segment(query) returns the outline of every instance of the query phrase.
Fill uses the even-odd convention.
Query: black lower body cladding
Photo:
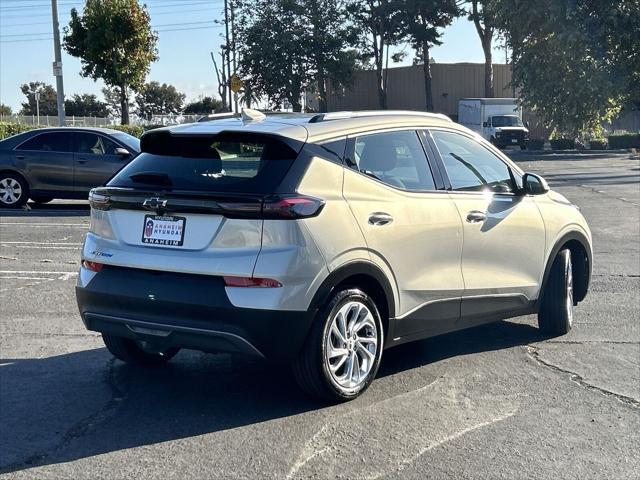
[[[155,342],[168,347],[189,348],[211,352],[227,352],[247,354],[275,360],[286,360],[295,357],[302,347],[315,313],[294,311],[260,310],[235,307],[228,301],[222,277],[165,272],[106,266],[84,287],[76,286],[76,295],[82,319],[89,330],[140,340]]]

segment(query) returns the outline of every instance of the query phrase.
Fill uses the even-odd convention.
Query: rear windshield
[[[282,180],[296,157],[296,152],[281,142],[269,139],[263,141],[217,140],[213,137],[209,139],[198,138],[190,139],[181,139],[178,148],[170,147],[167,155],[153,147],[154,153],[143,153],[123,168],[106,186],[150,189],[155,186],[170,190],[182,190],[242,193],[271,193]]]

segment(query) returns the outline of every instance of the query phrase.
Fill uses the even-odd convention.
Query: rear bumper
[[[222,278],[203,275],[184,274],[105,266],[101,271],[85,282],[87,275],[81,275],[76,290],[77,301],[84,324],[90,330],[140,340],[153,341],[165,346],[188,348],[211,352],[232,352],[273,359],[289,359],[297,355],[303,344],[316,312],[245,309],[233,306],[227,297]]]

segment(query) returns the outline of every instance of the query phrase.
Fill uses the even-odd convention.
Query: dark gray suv
[[[0,142],[0,208],[20,208],[30,198],[37,203],[45,203],[55,198],[74,199],[86,199],[91,188],[102,185],[125,165],[140,153],[139,139],[125,133],[110,129],[92,128],[63,127],[38,129],[10,137]]]

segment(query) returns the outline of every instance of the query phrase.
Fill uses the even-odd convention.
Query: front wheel
[[[337,292],[316,318],[300,356],[293,362],[293,369],[296,380],[302,389],[310,395],[334,401],[346,401],[354,399],[364,392],[375,378],[381,359],[383,344],[383,330],[380,315],[374,302],[367,294],[357,289],[348,289]]]
[[[2,173],[0,176],[0,208],[19,208],[26,204],[29,195],[28,186],[25,180],[17,174],[9,173]]]
[[[571,253],[569,249],[563,249],[557,255],[552,265],[542,298],[538,315],[538,321],[539,327],[543,332],[555,335],[562,335],[567,333],[572,329],[574,300],[573,297],[573,273],[572,268]]]
[[[179,348],[157,348],[153,343],[137,341],[104,333],[102,335],[105,345],[112,355],[126,363],[132,364],[152,366],[165,364],[178,353]]]

